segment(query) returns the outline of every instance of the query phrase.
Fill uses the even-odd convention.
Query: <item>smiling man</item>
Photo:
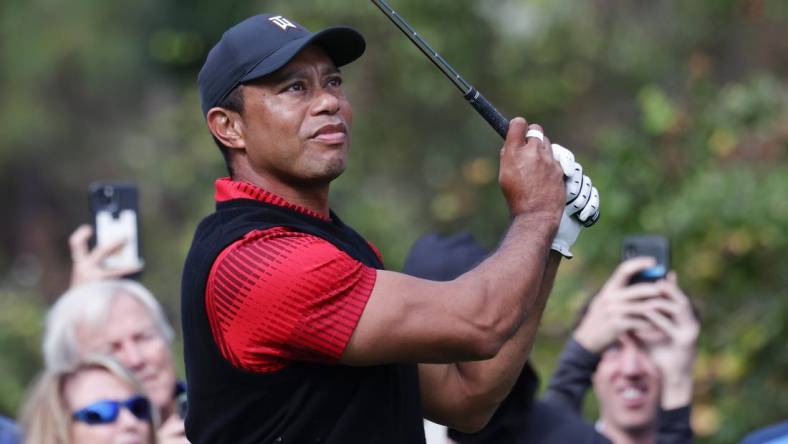
[[[677,285],[675,273],[660,281],[629,284],[630,278],[654,264],[652,258],[634,258],[621,264],[581,314],[580,321],[564,350],[543,399],[546,403],[579,413],[587,390],[592,386],[597,397],[600,417],[596,428],[616,444],[680,444],[693,442],[693,434],[690,424],[690,411],[693,392],[693,369],[700,326],[689,299]]]
[[[182,307],[189,410],[186,422],[187,435],[193,443],[424,443],[423,417],[464,430],[480,429],[510,390],[527,357],[562,254],[568,255],[584,221],[598,220],[599,194],[566,149],[554,159],[554,149],[540,127],[516,117],[501,151],[500,184],[512,215],[512,224],[500,247],[476,268],[450,282],[434,282],[384,270],[380,253],[329,209],[329,186],[346,169],[353,112],[343,89],[340,67],[360,57],[366,47],[362,35],[348,27],[333,27],[313,34],[287,17],[262,13],[231,27],[210,52],[198,77],[203,111],[208,128],[224,156],[230,176],[216,181],[216,211],[199,224],[183,272]]]

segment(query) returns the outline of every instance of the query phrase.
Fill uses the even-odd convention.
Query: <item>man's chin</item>
[[[325,177],[330,181],[332,181],[337,178],[343,174],[346,168],[346,166],[344,162],[342,162],[341,165],[337,165],[326,171]]]
[[[330,162],[323,167],[320,172],[313,175],[305,180],[305,182],[313,184],[327,184],[342,175],[346,168],[346,164],[344,160],[337,159]]]
[[[619,424],[621,428],[631,434],[637,435],[652,430],[655,426],[656,420],[654,417],[647,415],[642,415],[634,414],[636,415],[625,414],[623,418],[620,418]]]

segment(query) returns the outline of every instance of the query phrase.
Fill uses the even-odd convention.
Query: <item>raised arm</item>
[[[637,258],[622,263],[614,272],[597,295],[593,297],[578,326],[562,351],[557,368],[551,378],[543,398],[547,402],[578,414],[581,412],[584,397],[591,385],[591,377],[595,371],[601,355],[606,348],[615,342],[619,335],[629,330],[648,326],[648,322],[640,316],[645,307],[644,300],[659,296],[659,289],[649,284],[627,286],[631,277],[643,269],[653,265],[653,258]]]
[[[560,260],[558,253],[549,254],[551,245],[555,248],[556,233],[567,196],[563,179],[564,173],[553,157],[550,140],[525,136],[526,122],[522,119],[514,119],[501,155],[500,183],[513,216],[512,223],[498,250],[478,266],[452,281],[442,282],[427,281],[395,273],[379,271],[373,292],[342,359],[345,364],[364,365],[386,362],[420,362],[420,379],[425,414],[428,418],[461,430],[471,430],[481,428],[512,387],[527,357]],[[591,198],[591,186],[588,180],[578,211],[592,201],[598,206],[598,197]],[[567,255],[571,241],[562,243],[560,250]],[[541,127],[531,127],[541,133]]]
[[[368,302],[341,359],[343,363],[353,365],[370,365],[392,362],[454,362],[462,360],[486,359],[496,355],[504,343],[515,333],[525,317],[525,312],[535,301],[541,282],[551,242],[558,228],[564,197],[562,171],[543,142],[535,137],[524,138],[527,124],[523,118],[513,120],[502,151],[499,181],[513,217],[511,225],[499,248],[477,267],[449,282],[436,282],[388,271],[378,271],[376,281]]]
[[[120,278],[142,271],[142,265],[118,268],[108,268],[104,266],[104,260],[111,255],[121,250],[127,241],[124,239],[120,239],[106,245],[90,249],[89,240],[93,234],[93,228],[89,225],[81,225],[69,236],[69,246],[73,263],[71,275],[70,287],[99,280]]]
[[[676,274],[671,272],[666,281],[660,283],[663,300],[659,311],[650,312],[645,315],[665,334],[664,338],[649,346],[649,352],[663,374],[658,435],[657,440],[658,444],[688,444],[694,442],[694,434],[690,423],[691,405],[693,393],[693,370],[700,328],[699,320],[695,315],[689,299],[678,285]]]
[[[526,309],[525,319],[515,334],[504,344],[493,358],[481,361],[472,361],[447,364],[421,364],[419,368],[420,384],[425,415],[433,421],[448,425],[458,430],[471,431],[481,429],[489,420],[497,408],[510,392],[521,372],[531,350],[537,329],[561,258],[560,254],[552,252],[542,277],[539,292],[530,307]]]
[[[590,179],[582,174],[582,167],[574,161],[574,156],[568,149],[552,143],[553,156],[560,162],[565,177],[566,195],[566,204],[557,234],[551,244],[551,253],[544,271],[537,296],[526,312],[526,319],[515,334],[504,345],[496,356],[490,360],[439,365],[435,364],[422,364],[419,368],[423,404],[426,414],[435,420],[452,425],[466,426],[470,431],[480,428],[492,418],[494,413],[505,400],[515,384],[530,353],[540,320],[555,279],[561,256],[572,257],[570,249],[576,240],[585,222],[598,220],[599,198],[597,190],[593,188]]]
[[[589,351],[577,342],[574,338],[570,338],[561,353],[557,367],[550,379],[546,390],[542,398],[544,402],[554,406],[566,412],[581,416],[583,401],[587,392],[592,384],[591,378],[600,360],[600,355]]]

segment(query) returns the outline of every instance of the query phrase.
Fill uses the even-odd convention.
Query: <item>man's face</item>
[[[656,423],[660,397],[661,375],[657,366],[649,356],[639,339],[630,335],[622,335],[615,344],[604,352],[593,378],[593,384],[600,406],[601,417],[604,423],[625,431],[637,431],[653,427]]]
[[[315,46],[310,46],[301,51],[290,63],[274,73],[243,86],[244,110],[242,118],[247,161],[256,173],[289,185],[320,185],[328,183],[344,171],[350,142],[350,129],[352,122],[352,112],[351,107],[343,92],[341,74],[323,50]]]
[[[114,300],[110,307],[107,319],[100,325],[80,324],[77,329],[77,335],[83,354],[100,353],[111,355],[133,372],[143,385],[152,402],[161,409],[168,409],[172,404],[176,378],[168,343],[157,328],[154,320],[145,307],[131,296],[120,294]]]

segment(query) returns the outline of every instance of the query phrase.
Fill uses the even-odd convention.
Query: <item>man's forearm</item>
[[[540,286],[534,297],[529,298],[529,304],[526,310],[525,319],[516,332],[502,347],[497,355],[492,360],[464,362],[449,365],[455,367],[451,370],[461,379],[473,399],[472,407],[475,417],[482,417],[488,420],[498,406],[508,394],[519,376],[532,348],[537,330],[549,295],[552,289],[557,270],[561,259],[561,255],[551,251],[541,279]]]
[[[489,393],[492,400],[497,406],[509,392],[520,373],[531,351],[539,324],[550,293],[552,289],[559,264],[561,260],[561,255],[555,252],[551,252],[541,280],[540,286],[535,298],[531,298],[531,304],[526,310],[525,319],[517,331],[494,358],[484,361],[456,363],[460,372],[467,375]]]
[[[474,297],[474,303],[466,307],[477,323],[488,326],[498,332],[502,344],[510,339],[520,327],[525,318],[525,314],[532,306],[536,306],[542,290],[541,285],[549,257],[553,255],[560,256],[555,253],[546,254],[550,251],[550,242],[558,227],[544,214],[523,214],[515,218],[497,251],[472,271],[461,276],[454,282],[458,289],[470,290]],[[552,277],[547,290],[548,294],[552,284]]]

